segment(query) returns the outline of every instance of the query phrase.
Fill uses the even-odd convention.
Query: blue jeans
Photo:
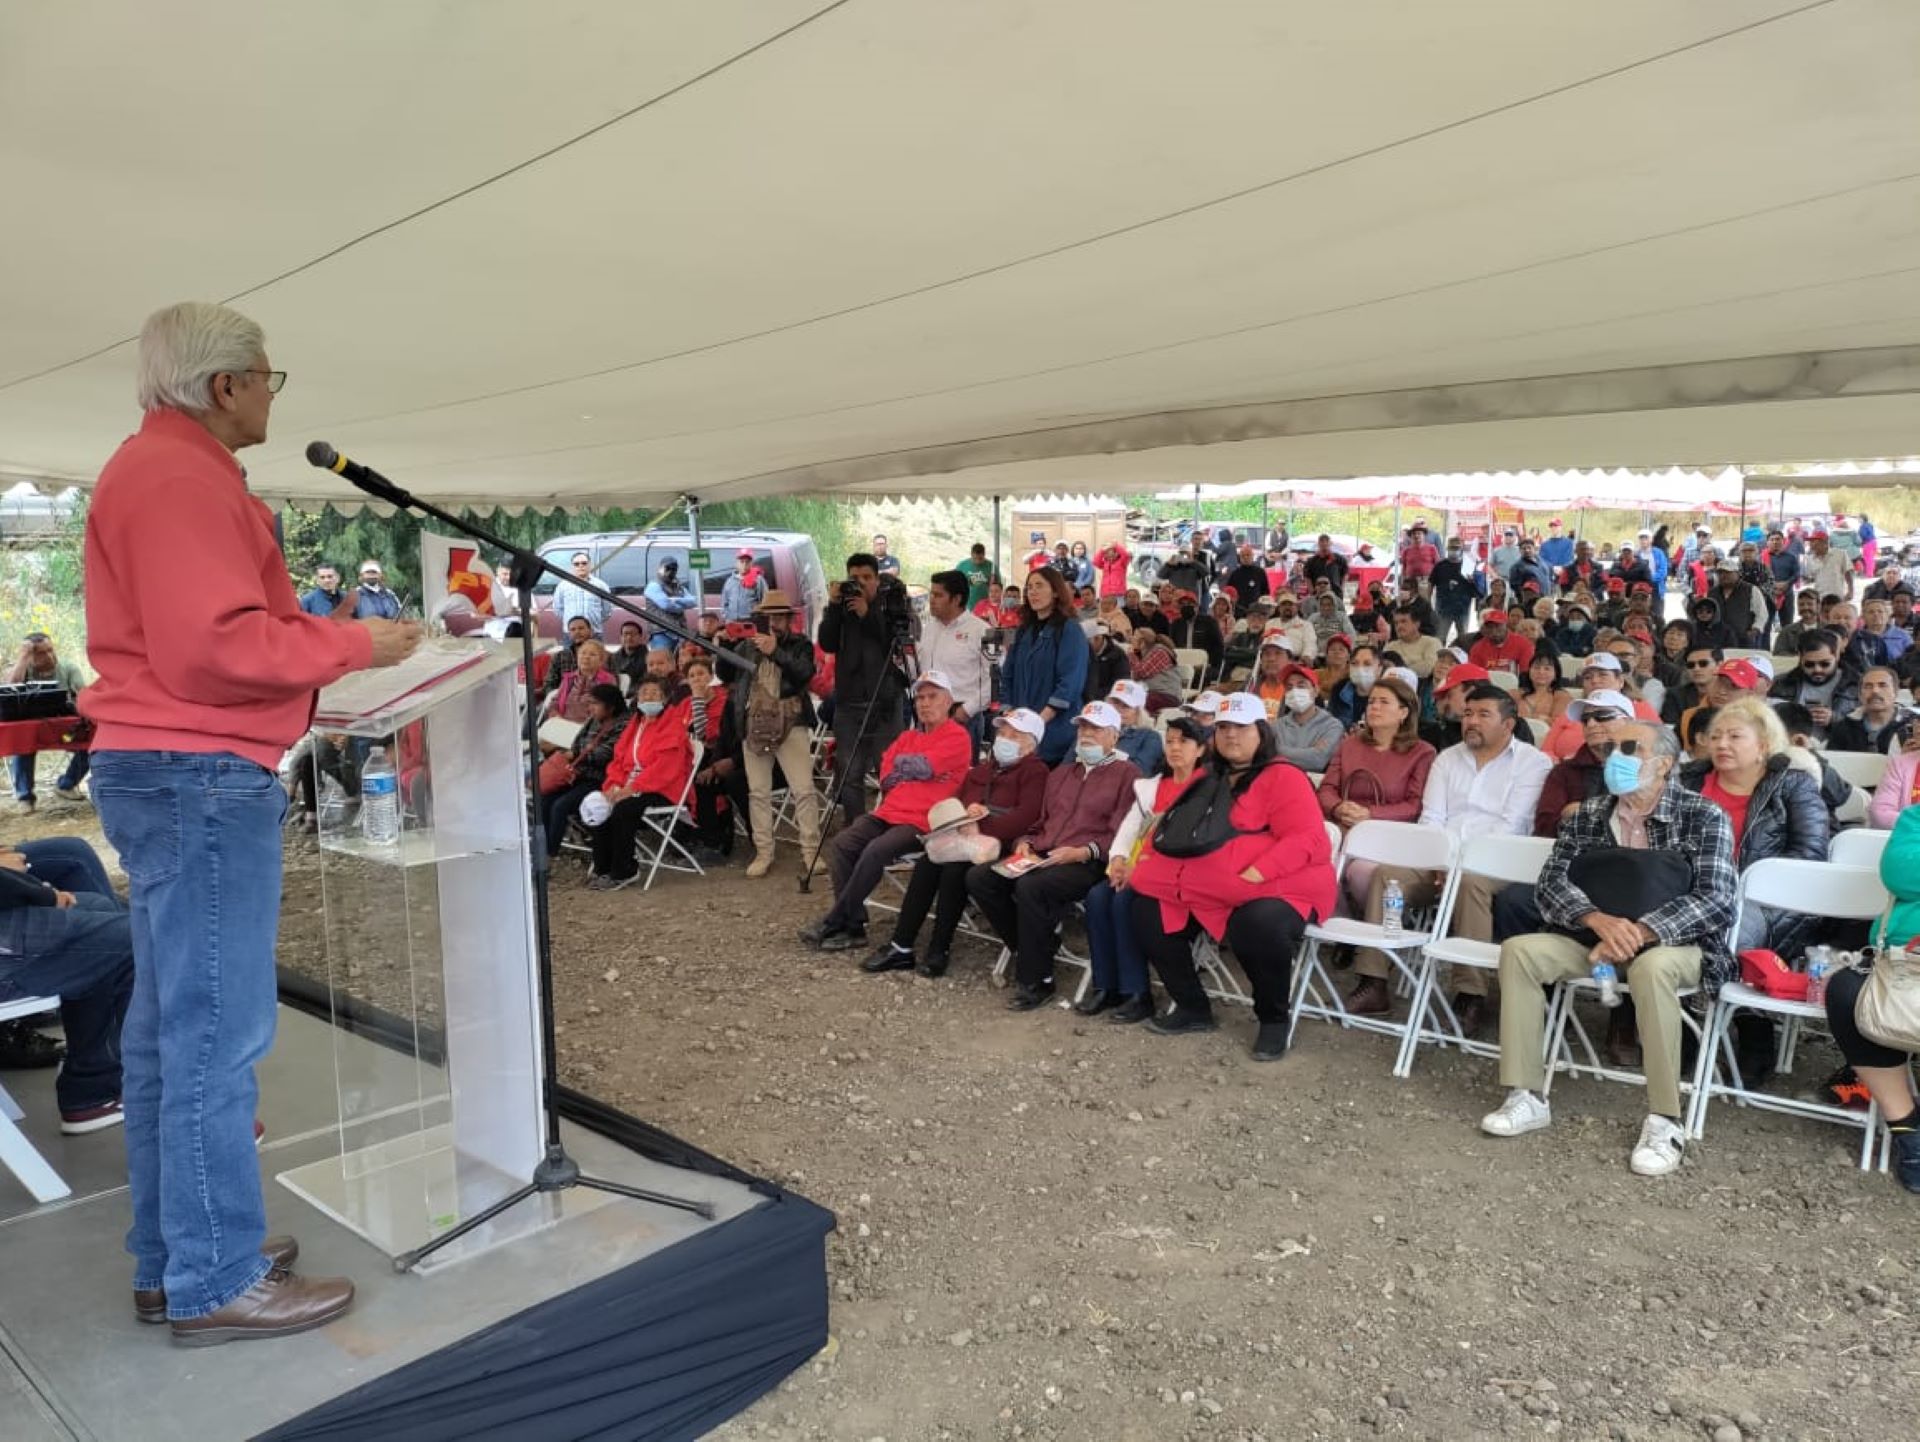
[[[14,796],[19,801],[33,799],[35,795],[35,780],[37,753],[15,754],[10,758]],[[86,750],[72,752],[69,763],[57,783],[57,789],[69,794],[87,777],[90,767],[90,755]]]
[[[135,1259],[135,1289],[166,1288],[170,1318],[189,1319],[213,1312],[261,1281],[269,1267],[260,1251],[267,1229],[253,1125],[258,1094],[253,1068],[274,1041],[277,999],[274,953],[282,879],[281,830],[288,798],[273,771],[232,754],[109,751],[94,754],[93,796],[105,832],[129,875],[135,981],[123,1035],[123,1099],[133,1221],[126,1246]]]
[[[1091,986],[1133,997],[1149,994],[1148,965],[1133,928],[1129,905],[1132,892],[1117,892],[1109,881],[1102,880],[1086,896],[1084,902],[1091,958]]]
[[[134,972],[129,918],[91,846],[76,837],[22,843],[30,874],[75,897],[72,907],[24,906],[0,911],[0,1002],[27,996],[57,996],[68,1047],[55,1084],[57,1103],[62,1112],[82,1111],[111,1103],[122,1096],[121,1032],[133,987]]]

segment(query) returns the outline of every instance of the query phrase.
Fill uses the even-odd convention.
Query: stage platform
[[[278,1044],[261,1070],[262,1164],[271,1230],[300,1238],[300,1271],[353,1277],[359,1292],[354,1310],[337,1324],[298,1337],[201,1349],[174,1347],[165,1328],[135,1322],[124,1239],[129,1217],[120,1131],[63,1139],[55,1122],[51,1071],[7,1073],[6,1084],[28,1114],[25,1129],[74,1190],[73,1198],[38,1208],[11,1175],[0,1174],[0,1439],[13,1442],[200,1442],[257,1437],[448,1438],[693,1437],[752,1400],[825,1341],[826,1290],[822,1244],[832,1216],[795,1195],[648,1159],[609,1137],[568,1124],[567,1148],[588,1173],[714,1204],[716,1219],[579,1190],[564,1195],[557,1225],[425,1275],[396,1275],[386,1257],[273,1179],[333,1151],[333,1027],[283,1006]]]

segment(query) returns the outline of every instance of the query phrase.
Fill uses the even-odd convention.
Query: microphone
[[[305,452],[306,458],[311,465],[341,475],[359,489],[402,508],[409,508],[414,503],[408,493],[376,471],[341,454],[329,443],[316,440],[308,445]]]

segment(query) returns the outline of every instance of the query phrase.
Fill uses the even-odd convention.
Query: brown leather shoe
[[[306,1278],[277,1267],[255,1286],[216,1311],[194,1319],[172,1321],[171,1326],[174,1344],[189,1346],[215,1345],[234,1340],[264,1339],[294,1334],[324,1325],[348,1311],[354,1296],[354,1284],[346,1278]]]
[[[1381,1016],[1391,1012],[1393,1005],[1392,997],[1386,980],[1382,978],[1362,977],[1345,1001],[1345,1011],[1358,1016]]]
[[[140,1322],[150,1324],[163,1324],[167,1322],[167,1301],[164,1289],[136,1289],[133,1294],[136,1317]],[[291,1235],[269,1236],[263,1244],[261,1251],[276,1268],[290,1269],[299,1255],[299,1242]]]

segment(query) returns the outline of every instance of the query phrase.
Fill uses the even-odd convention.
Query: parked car
[[[699,544],[711,554],[712,565],[702,573],[702,609],[719,612],[724,581],[733,570],[737,551],[750,550],[770,586],[783,590],[793,600],[810,630],[817,624],[827,602],[827,578],[812,537],[802,532],[749,529],[702,530]],[[693,543],[689,530],[655,530],[636,537],[630,532],[577,533],[553,538],[540,546],[541,557],[565,572],[574,554],[584,551],[593,556],[598,584],[618,596],[633,598],[637,604],[661,564],[670,558],[678,562],[682,580],[690,585],[693,579],[688,557]],[[557,637],[561,629],[552,608],[556,580],[545,575],[535,588],[542,635]],[[616,644],[627,611],[614,610],[604,628],[605,639]],[[480,617],[449,616],[448,628],[457,635],[479,627]]]

